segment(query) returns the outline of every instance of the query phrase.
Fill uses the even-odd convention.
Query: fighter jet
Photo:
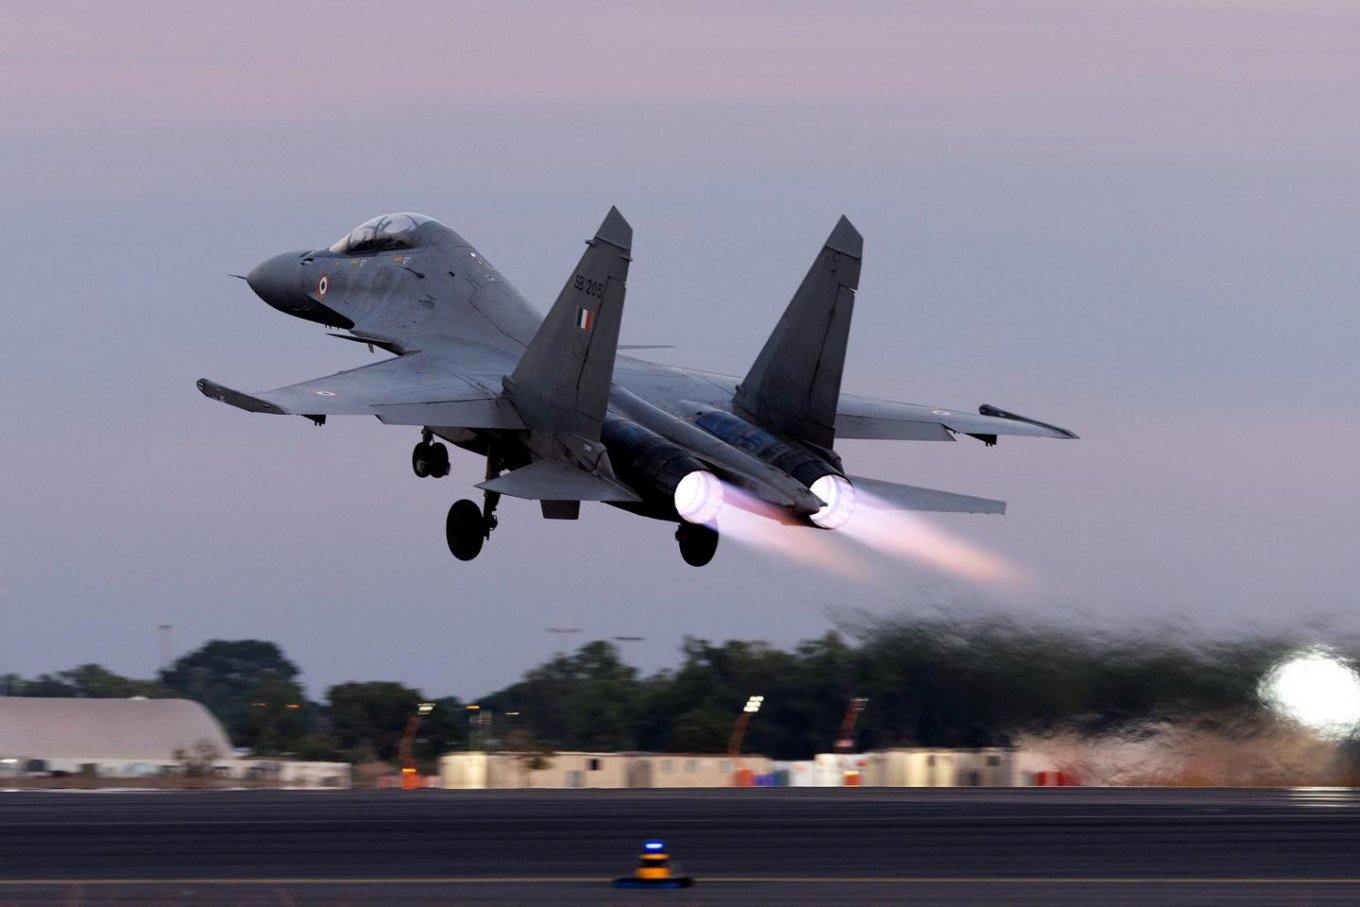
[[[475,558],[497,525],[496,509],[502,494],[537,501],[545,519],[577,520],[582,501],[600,501],[642,516],[676,523],[675,536],[685,563],[702,567],[716,554],[722,508],[736,506],[788,524],[835,530],[854,516],[857,488],[872,495],[877,505],[911,510],[1004,513],[1004,502],[849,475],[834,447],[838,438],[950,441],[963,434],[993,446],[1000,435],[1075,439],[1073,432],[985,404],[975,413],[847,395],[839,391],[862,257],[862,237],[844,216],[837,223],[744,379],[662,365],[618,353],[633,230],[616,208],[611,208],[544,318],[469,241],[432,217],[398,212],[366,221],[326,248],[280,254],[256,266],[245,279],[260,299],[282,312],[339,330],[333,335],[393,354],[379,362],[271,391],[247,394],[203,378],[197,382],[202,394],[251,412],[300,415],[322,425],[329,416],[364,415],[419,431],[410,466],[417,477],[443,478],[451,468],[446,442],[486,459],[483,503],[460,499],[449,509],[444,530],[451,555],[465,561]]]

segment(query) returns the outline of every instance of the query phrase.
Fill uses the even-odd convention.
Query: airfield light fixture
[[[1360,676],[1347,662],[1326,648],[1316,647],[1292,653],[1270,669],[1259,683],[1258,694],[1268,707],[1277,713],[1311,729],[1324,738],[1341,739],[1353,736],[1360,728]]]
[[[406,790],[416,789],[422,786],[417,764],[413,754],[413,747],[418,729],[422,721],[435,708],[436,702],[421,702],[408,721],[399,746],[399,757],[402,764],[401,772],[402,788]]]

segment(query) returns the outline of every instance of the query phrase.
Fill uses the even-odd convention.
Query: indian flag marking
[[[579,329],[586,331],[590,330],[593,322],[594,316],[592,311],[585,307],[579,307],[576,323]]]

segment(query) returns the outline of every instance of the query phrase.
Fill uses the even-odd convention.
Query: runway
[[[747,789],[741,790],[264,792],[0,793],[0,904],[221,904],[328,905],[534,903],[598,904],[885,903],[1315,904],[1360,902],[1360,793],[1350,790],[913,789]],[[630,873],[643,840],[660,836],[697,887],[682,892],[631,892],[608,889],[609,878]]]

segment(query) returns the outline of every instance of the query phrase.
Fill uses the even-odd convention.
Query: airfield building
[[[685,754],[559,752],[544,757],[540,768],[533,768],[533,755],[511,752],[464,752],[447,754],[440,758],[440,785],[450,789],[550,788],[704,788],[733,786],[736,773],[743,768],[754,775],[770,775],[774,765],[766,757],[754,755],[742,756],[739,762],[725,756]]]
[[[241,780],[293,786],[350,787],[350,765],[339,763],[312,763],[283,760],[237,758],[222,726],[204,705],[184,699],[0,697],[0,778],[26,778],[76,776],[93,779],[175,778],[189,773],[222,781]]]

